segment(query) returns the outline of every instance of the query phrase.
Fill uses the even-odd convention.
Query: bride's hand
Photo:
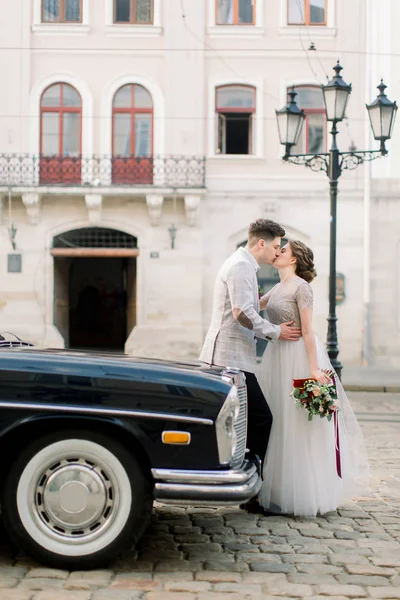
[[[311,375],[312,378],[316,380],[320,383],[323,384],[327,384],[330,382],[330,378],[325,372],[320,369],[314,369],[316,370],[312,370]]]

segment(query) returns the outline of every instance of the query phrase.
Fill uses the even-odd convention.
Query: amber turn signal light
[[[182,445],[186,445],[190,444],[191,439],[191,435],[189,432],[177,431],[162,431],[162,442],[165,444]]]

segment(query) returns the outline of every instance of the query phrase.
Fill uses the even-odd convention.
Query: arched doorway
[[[117,230],[98,227],[91,227],[69,231],[54,237],[51,253],[54,258],[54,323],[64,338],[66,347],[121,351],[130,332],[136,323],[136,276],[137,238]]]

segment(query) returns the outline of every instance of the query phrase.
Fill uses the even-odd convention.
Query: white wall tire
[[[40,561],[66,568],[81,568],[86,563],[92,568],[101,565],[115,556],[138,537],[138,529],[143,528],[143,513],[148,511],[149,503],[148,499],[149,485],[134,457],[118,442],[106,436],[85,431],[55,433],[32,443],[20,456],[12,466],[3,489],[2,507],[6,526],[12,538],[16,540],[17,544]]]

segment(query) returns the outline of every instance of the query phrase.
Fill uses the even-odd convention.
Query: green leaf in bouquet
[[[310,412],[308,416],[308,421],[312,421],[313,416],[314,415]]]
[[[297,388],[295,388],[293,392],[293,394],[294,398],[298,399],[300,396],[300,390]]]
[[[330,422],[332,419],[332,414],[330,414],[327,416],[327,420]]]

